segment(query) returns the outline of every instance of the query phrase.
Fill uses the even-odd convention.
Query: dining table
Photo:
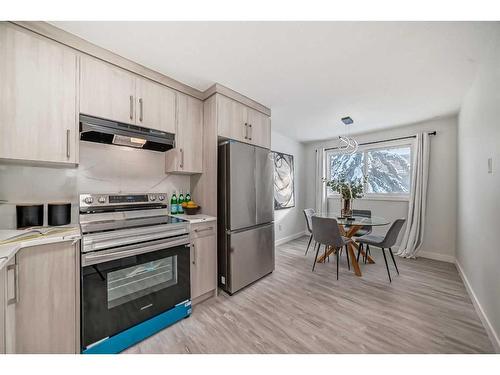
[[[315,216],[336,220],[339,227],[340,233],[343,236],[353,240],[347,244],[347,250],[349,253],[350,262],[353,267],[354,273],[358,276],[363,276],[358,262],[353,249],[359,250],[359,244],[357,244],[353,238],[360,229],[364,227],[371,227],[384,226],[390,224],[390,221],[382,217],[375,216],[367,217],[363,216],[341,217],[337,214],[332,212],[321,212],[314,215]],[[336,249],[329,247],[326,252],[317,259],[317,263],[324,263],[327,257],[332,254]],[[361,255],[366,258],[367,262],[373,264],[375,262],[371,256],[367,256],[364,249],[361,249]]]

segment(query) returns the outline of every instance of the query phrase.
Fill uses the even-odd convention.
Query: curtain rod
[[[407,139],[416,138],[416,135],[411,135],[413,136],[408,136],[395,138],[383,140],[369,142],[361,143],[360,142],[359,146],[375,144],[388,142],[393,141],[402,140]],[[428,132],[429,137],[430,136],[434,136],[437,135],[437,132],[435,131],[431,131],[433,132]],[[337,149],[340,147],[331,147],[329,148],[325,148],[325,151]]]

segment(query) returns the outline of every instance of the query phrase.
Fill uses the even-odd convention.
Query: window
[[[339,153],[334,150],[327,152],[326,156],[327,160],[327,179],[337,179],[340,175],[344,175],[348,181],[359,181],[363,179],[363,176],[367,176],[367,180],[365,184],[364,192],[365,197],[401,197],[405,198],[409,195],[411,186],[411,144],[396,144],[392,143],[384,146],[370,147],[361,148],[357,153],[350,155]],[[328,195],[334,197],[335,193],[329,189]]]

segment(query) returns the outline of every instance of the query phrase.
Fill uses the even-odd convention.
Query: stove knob
[[[102,196],[98,198],[98,202],[102,204],[106,203],[106,198]]]
[[[88,198],[87,196],[84,200],[85,203],[87,204],[91,204],[93,203],[93,199],[90,195]]]
[[[156,196],[155,195],[151,195],[150,197],[150,201],[155,201],[156,200]]]
[[[159,195],[158,198],[161,202],[162,201],[165,199],[165,196],[163,195]]]

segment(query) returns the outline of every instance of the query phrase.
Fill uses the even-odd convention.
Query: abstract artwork
[[[295,206],[294,191],[294,164],[293,155],[286,154],[277,152],[273,152],[274,162],[274,206],[275,210],[290,208]]]

